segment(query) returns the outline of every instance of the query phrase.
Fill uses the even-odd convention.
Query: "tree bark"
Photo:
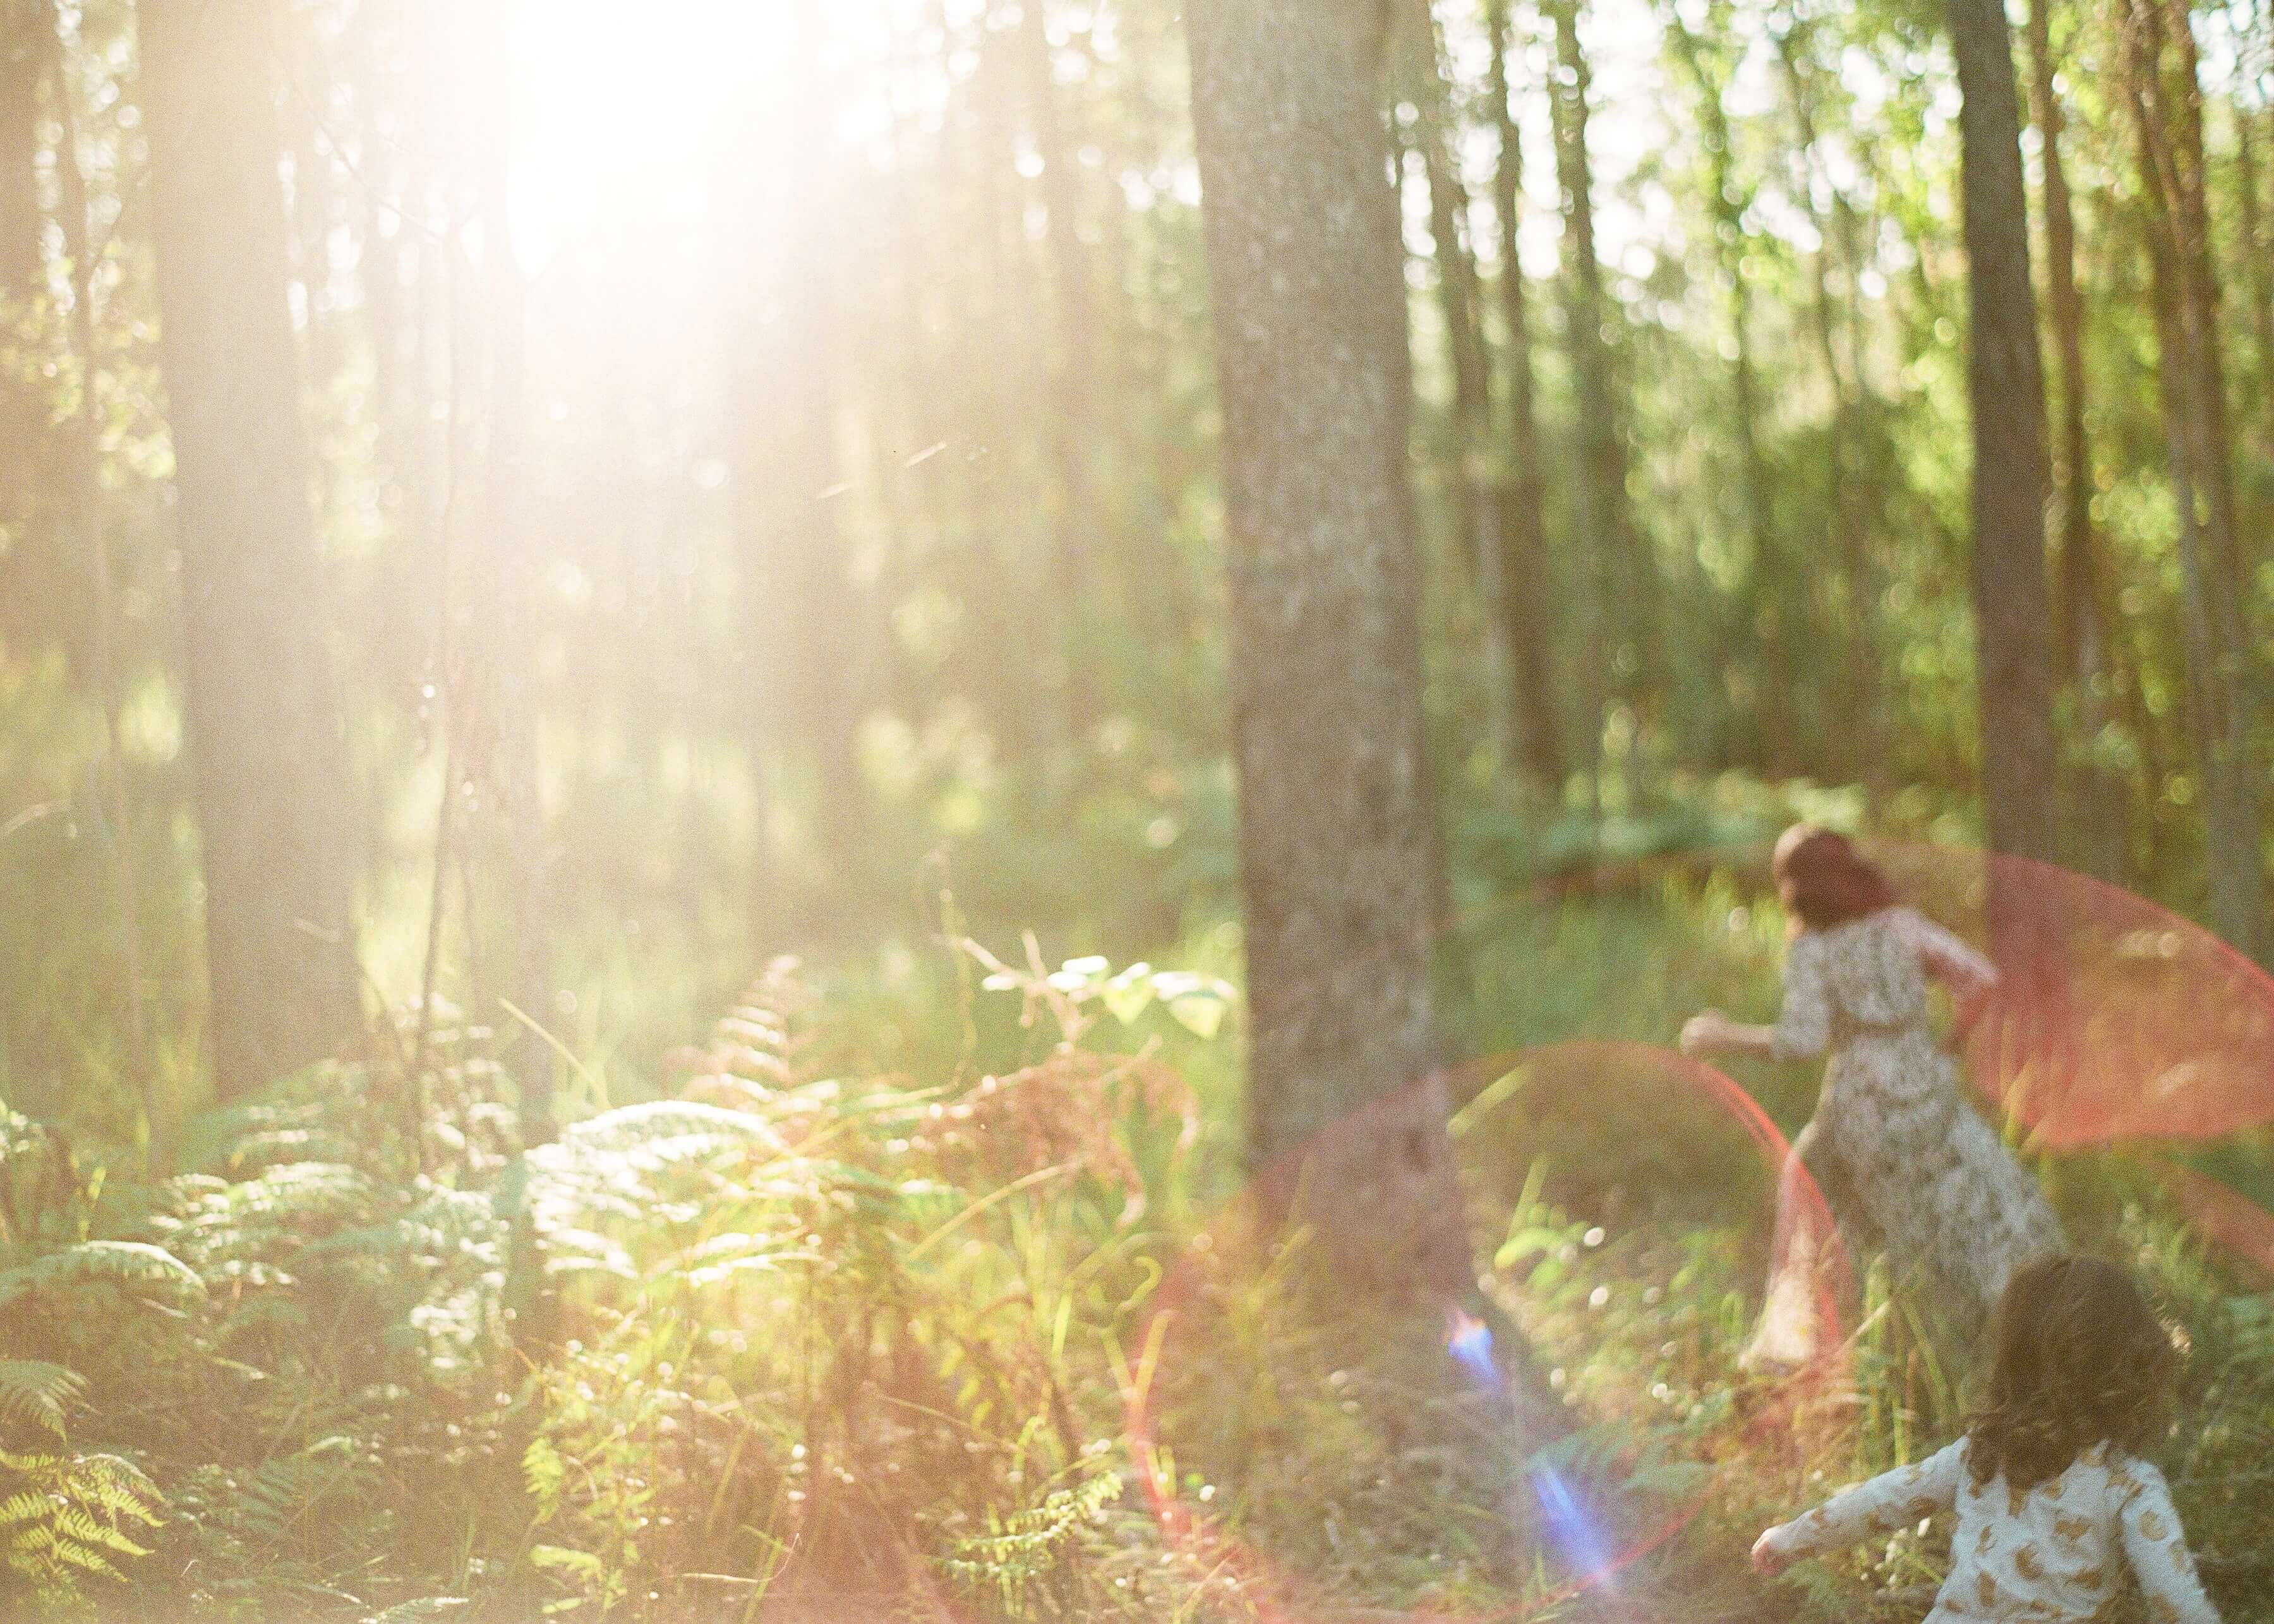
[[[2274,139],[2274,107],[2267,106],[2268,93],[2274,88],[2274,4],[2260,0],[2257,14],[2257,84],[2262,105],[2255,111],[2238,102],[2234,110],[2245,291],[2249,304],[2255,342],[2259,390],[2257,431],[2263,456],[2274,461],[2274,229],[2268,229],[2259,160],[2262,139]]]
[[[1760,395],[1754,357],[1751,289],[1744,267],[1751,192],[1739,179],[1725,98],[1734,65],[1725,56],[1721,41],[1702,39],[1684,24],[1677,9],[1668,5],[1663,11],[1668,34],[1697,94],[1716,271],[1722,286],[1730,343],[1732,431],[1737,441],[1742,532],[1746,548],[1747,583],[1739,598],[1749,620],[1740,641],[1754,669],[1756,704],[1752,726],[1755,760],[1773,774],[1785,770],[1792,761],[1792,724],[1788,709],[1785,650],[1762,646],[1758,616],[1750,613],[1786,567],[1779,548],[1769,470],[1759,432]],[[1726,22],[1726,7],[1714,7],[1708,16],[1720,14]]]
[[[202,842],[215,1086],[226,1099],[335,1049],[360,1023],[350,905],[352,863],[344,751],[324,635],[326,591],[308,500],[310,467],[286,292],[287,258],[271,69],[279,17],[260,0],[219,0],[204,7],[148,5],[139,13],[155,266],[182,551],[186,714]]]
[[[1422,160],[1448,360],[1454,385],[1450,425],[1453,511],[1459,555],[1468,566],[1480,610],[1489,735],[1496,758],[1513,764],[1520,751],[1516,733],[1514,665],[1505,603],[1510,589],[1499,545],[1499,523],[1490,471],[1494,432],[1489,362],[1481,326],[1478,272],[1471,246],[1471,199],[1452,147],[1453,123],[1442,45],[1434,17],[1425,3],[1406,7],[1418,117],[1413,137]]]
[[[1100,577],[1096,560],[1103,528],[1090,449],[1101,432],[1092,410],[1097,374],[1095,339],[1097,322],[1087,251],[1078,234],[1075,142],[1069,139],[1049,40],[1047,0],[1025,0],[1020,26],[1029,129],[1043,169],[1040,177],[1050,274],[1052,320],[1047,365],[1052,406],[1047,433],[1057,489],[1052,544],[1058,606],[1054,627],[1062,642],[1066,735],[1081,740],[1096,718],[1099,704],[1090,632]]]
[[[14,341],[33,329],[38,299],[45,291],[47,268],[38,182],[40,82],[49,49],[48,14],[44,0],[0,0],[0,346],[14,348]],[[45,412],[41,393],[30,381],[31,367],[10,366],[0,372],[0,530],[23,527],[32,516]],[[20,534],[0,550],[0,591],[19,607],[0,610],[0,625],[30,624],[20,607],[41,595],[24,558],[25,542]]]
[[[493,92],[475,109],[478,200],[482,226],[483,318],[488,365],[484,417],[483,537],[478,580],[480,673],[472,705],[487,751],[483,762],[496,833],[494,887],[502,897],[508,951],[501,983],[480,990],[508,999],[532,1022],[550,1019],[552,927],[547,840],[540,797],[536,673],[538,569],[527,515],[530,494],[526,283],[512,238],[510,184],[514,64],[511,45],[516,6],[504,0],[486,8],[478,24],[477,59]],[[536,1034],[518,1033],[512,1069],[517,1086],[523,1144],[549,1143],[556,1135],[553,1106],[556,1057]],[[477,1005],[486,1019],[494,1007],[486,997]]]
[[[1190,13],[1188,40],[1221,396],[1231,598],[1231,673],[1252,1039],[1250,1144],[1261,1162],[1276,1162],[1365,1108],[1386,1110],[1372,1144],[1320,1179],[1346,1214],[1337,1249],[1382,1283],[1399,1278],[1447,1293],[1469,1288],[1469,1259],[1449,1207],[1450,1167],[1429,984],[1432,891],[1420,683],[1418,552],[1405,470],[1410,383],[1401,247],[1377,100],[1385,50],[1380,11],[1364,0],[1219,0]]]
[[[840,878],[859,861],[865,808],[858,759],[861,660],[853,657],[861,613],[836,515],[841,467],[838,439],[837,272],[826,200],[832,169],[827,154],[812,152],[789,170],[794,192],[780,207],[799,229],[762,239],[749,218],[742,222],[734,322],[745,360],[734,385],[735,482],[746,607],[752,626],[765,628],[770,650],[756,662],[750,735],[760,771],[793,806]],[[817,94],[827,11],[819,0],[802,0],[794,11],[792,105],[781,112],[785,128],[806,132],[823,127]],[[823,916],[788,897],[780,870],[762,865],[758,883],[779,889],[754,898],[754,935],[771,951],[822,929]]]
[[[1595,562],[1594,600],[1598,667],[1591,752],[1600,795],[1602,725],[1612,702],[1639,698],[1647,683],[1637,680],[1655,656],[1650,589],[1626,494],[1627,455],[1616,409],[1601,268],[1596,249],[1588,132],[1590,72],[1577,30],[1581,0],[1548,0],[1555,30],[1559,70],[1553,90],[1558,173],[1563,207],[1568,340],[1577,400],[1579,464],[1574,528],[1577,544]]]
[[[1487,0],[1491,93],[1498,141],[1493,192],[1500,234],[1500,293],[1510,476],[1497,500],[1508,643],[1525,759],[1531,775],[1551,799],[1561,793],[1567,770],[1559,722],[1547,602],[1552,588],[1545,522],[1545,492],[1526,282],[1519,253],[1524,160],[1509,68],[1512,26],[1507,0]]]
[[[38,190],[39,128],[39,86],[49,49],[48,14],[43,0],[0,0],[0,311],[12,319],[16,308],[45,286],[45,258],[41,243],[43,220]]]
[[[1843,372],[1839,342],[1840,322],[1830,275],[1834,237],[1853,236],[1852,213],[1844,196],[1823,171],[1807,24],[1797,23],[1776,41],[1797,126],[1799,190],[1818,230],[1818,248],[1809,256],[1812,296],[1810,319],[1832,406],[1826,440],[1824,506],[1829,523],[1830,558],[1836,567],[1824,575],[1824,609],[1850,653],[1835,684],[1841,703],[1841,718],[1852,754],[1849,763],[1857,777],[1874,791],[1884,789],[1888,728],[1880,713],[1878,577],[1862,505],[1869,500],[1857,464],[1857,405],[1864,390],[1860,344],[1851,342],[1849,368]],[[1831,196],[1826,214],[1818,214],[1813,202],[1819,177]]]
[[[2040,137],[2047,284],[2054,337],[2059,409],[2055,493],[2059,543],[2056,614],[2062,667],[2082,749],[2067,800],[2075,809],[2082,867],[2098,877],[2120,883],[2126,875],[2125,787],[2118,775],[2096,763],[2093,754],[2110,723],[2114,673],[2090,505],[2093,481],[2086,426],[2087,380],[2083,354],[2083,308],[2077,281],[2075,229],[2063,154],[2064,113],[2056,85],[2057,62],[2051,35],[2052,0],[2029,0],[2030,103]]]
[[[1974,443],[1972,578],[1976,613],[1983,796],[1990,844],[1998,851],[2052,861],[2058,858],[2058,760],[2052,719],[2051,618],[2044,560],[2044,508],[2049,481],[2044,420],[2044,395],[2028,238],[2028,211],[2020,151],[2020,121],[2009,27],[2000,0],[1950,0],[1949,11],[1962,96],[1961,127],[1964,232],[1969,274],[1969,380]]]
[[[2187,11],[2165,0],[2126,0],[2122,19],[2125,59],[2124,88],[2139,140],[2160,340],[2160,374],[2180,542],[2189,730],[2202,776],[2210,910],[2214,926],[2233,947],[2263,963],[2270,948],[2265,879],[2260,837],[2263,795],[2250,760],[2249,645],[2217,320],[2217,282],[2212,275],[2196,56]]]

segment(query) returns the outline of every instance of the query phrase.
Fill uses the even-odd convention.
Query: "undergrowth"
[[[197,1124],[168,1177],[116,1182],[53,1124],[0,1117],[0,1609],[221,1619],[612,1618],[1254,1619],[1269,1600],[1427,1611],[1599,1610],[1600,1596],[1562,1594],[1582,1557],[1540,1485],[1569,1485],[1594,1538],[1651,1550],[1620,1583],[1684,1620],[1855,1618],[1939,1574],[1946,1531],[1915,1531],[1763,1584],[1742,1563],[1753,1531],[1854,1477],[1928,1453],[1963,1424],[1968,1384],[1870,1270],[1853,1303],[1855,1383],[1795,1411],[1734,1365],[1758,1304],[1769,1176],[1742,1132],[1634,1061],[1582,1050],[1471,1076],[1457,1139],[1484,1282],[1570,1408],[1541,1434],[1450,1360],[1440,1312],[1321,1301],[1303,1237],[1255,1227],[1234,1194],[1236,999],[1215,973],[1047,962],[1031,943],[1017,954],[960,953],[952,1007],[898,1011],[892,1056],[948,1056],[905,1072],[866,1058],[884,1001],[774,967],[667,1066],[668,1094],[572,1121],[553,1145],[521,1148],[510,1077],[492,1036],[440,1011],[360,1064],[319,1069]],[[2213,1589],[2238,1624],[2274,1620],[2262,1530],[2274,1523],[2274,1302],[2188,1235],[2149,1174],[2109,1158],[2063,1164],[2054,1183],[2078,1238],[2135,1265],[2191,1350],[2165,1461]],[[1604,1031],[1647,1037],[1651,1008],[1773,996],[1773,929],[1713,888],[1547,914],[1470,958],[1473,975],[1542,989],[1502,1048]],[[1610,949],[1651,968],[1618,985],[1566,983]],[[1752,1079],[1785,1118],[1806,1109],[1804,1078]],[[968,1035],[947,1046],[914,1034],[945,1020]]]

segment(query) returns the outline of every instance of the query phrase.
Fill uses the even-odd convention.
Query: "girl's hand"
[[[1751,1558],[1752,1566],[1757,1572],[1767,1576],[1773,1576],[1788,1565],[1789,1559],[1782,1548],[1783,1524],[1766,1529],[1758,1538],[1751,1549]]]
[[[1725,1046],[1733,1024],[1728,1018],[1719,1011],[1708,1010],[1692,1018],[1682,1027],[1678,1045],[1683,1054],[1694,1057],[1714,1051]]]

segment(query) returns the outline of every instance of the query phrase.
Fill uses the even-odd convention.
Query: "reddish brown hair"
[[[1977,1487],[2002,1475],[2010,1487],[2025,1491],[2060,1475],[2082,1454],[2104,1440],[2134,1455],[2144,1452],[2162,1429],[2165,1395],[2177,1373],[2180,1358],[2169,1335],[2131,1276],[2112,1263],[2081,1256],[2055,1254],[2017,1269],[1999,1302],[1988,1405],[1969,1428],[1968,1466]]]
[[[1773,861],[1773,874],[1786,908],[1807,929],[1825,929],[1894,905],[1899,899],[1891,883],[1843,835],[1804,823],[1789,828],[1778,841]]]

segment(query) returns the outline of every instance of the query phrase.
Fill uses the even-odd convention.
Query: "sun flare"
[[[857,139],[886,118],[895,47],[920,21],[905,0],[684,0],[669,9],[668,27],[629,26],[623,8],[598,0],[553,0],[519,9],[511,56],[524,101],[513,177],[514,232],[523,259],[535,264],[610,222],[628,202],[674,217],[700,213],[711,194],[712,177],[727,170],[772,166],[817,137],[793,122],[817,117],[824,134]]]

